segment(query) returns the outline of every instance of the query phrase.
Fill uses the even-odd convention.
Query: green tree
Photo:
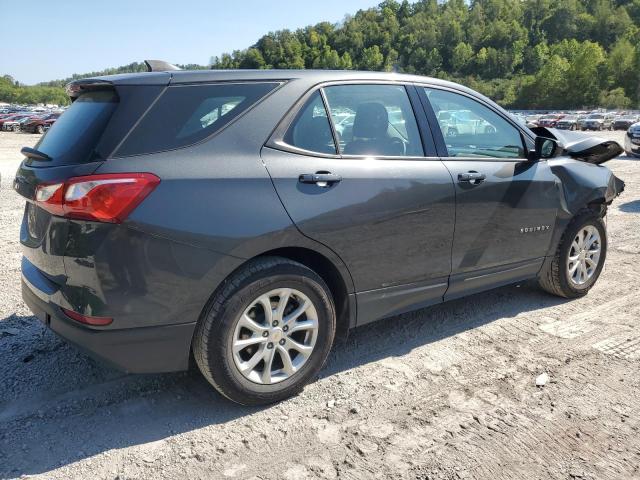
[[[614,109],[625,109],[630,107],[632,103],[630,98],[626,96],[624,89],[619,87],[609,91],[603,91],[600,96],[599,101],[600,106],[607,108]]]
[[[451,62],[454,73],[466,73],[471,64],[472,59],[474,54],[472,47],[468,44],[464,42],[459,42],[453,50]]]
[[[239,64],[240,68],[249,69],[258,69],[265,68],[266,63],[262,54],[260,50],[256,48],[251,48],[246,51],[242,60]]]
[[[384,61],[384,57],[377,44],[373,46],[368,48],[363,49],[362,56],[360,62],[360,67],[364,70],[369,70],[376,71],[381,69]]]

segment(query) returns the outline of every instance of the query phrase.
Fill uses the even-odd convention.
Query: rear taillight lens
[[[53,214],[70,218],[102,222],[121,223],[161,181],[158,177],[149,173],[131,173],[119,174],[103,174],[72,178],[63,183],[41,185],[36,189],[35,200],[39,206]]]
[[[83,315],[74,311],[68,309],[62,308],[62,310],[65,314],[65,315],[74,320],[88,325],[99,326],[105,326],[111,324],[113,321],[113,319],[108,317],[96,317]]]

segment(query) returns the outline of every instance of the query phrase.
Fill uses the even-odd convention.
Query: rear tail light
[[[88,325],[97,326],[105,326],[111,324],[113,321],[113,319],[108,317],[96,317],[83,315],[74,311],[63,308],[62,309],[65,315],[74,320]]]
[[[35,200],[38,205],[52,214],[74,219],[79,219],[102,222],[121,223],[161,181],[158,177],[149,173],[131,173],[119,174],[103,174],[72,178],[63,183],[41,185],[36,189]]]

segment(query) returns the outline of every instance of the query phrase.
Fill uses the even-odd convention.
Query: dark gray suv
[[[460,85],[426,77],[366,72],[302,71],[167,71],[82,79],[67,86],[73,103],[35,147],[26,149],[13,186],[27,200],[21,229],[23,297],[34,313],[57,334],[99,358],[129,372],[167,372],[187,369],[192,357],[206,378],[225,396],[244,405],[274,402],[295,394],[320,371],[336,336],[367,322],[534,277],[546,291],[568,298],[586,294],[600,274],[608,250],[603,215],[624,184],[599,163],[620,153],[620,145],[543,129],[534,134],[488,99]],[[457,129],[448,128],[454,111]]]

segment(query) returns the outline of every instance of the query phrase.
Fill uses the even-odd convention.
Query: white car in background
[[[438,113],[437,119],[445,136],[451,137],[455,136],[468,134],[475,135],[485,133],[492,133],[496,131],[495,127],[469,110],[443,110]]]

